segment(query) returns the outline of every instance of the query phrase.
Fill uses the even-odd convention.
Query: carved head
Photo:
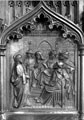
[[[58,55],[58,60],[62,61],[66,61],[68,59],[69,55],[69,53],[67,52],[60,52]]]
[[[36,51],[38,52],[35,52],[35,56],[36,60],[44,60],[41,52],[40,51]]]
[[[13,56],[14,61],[18,63],[18,62],[22,63],[22,56],[20,54],[16,54],[18,55]]]
[[[48,53],[49,59],[49,60],[53,60],[55,58],[55,54],[53,50],[52,50]]]
[[[28,50],[26,53],[27,58],[34,58],[34,54],[32,50]]]

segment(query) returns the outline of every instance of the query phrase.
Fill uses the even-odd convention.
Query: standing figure
[[[25,74],[28,76],[27,79],[24,90],[24,106],[31,106],[32,105],[31,100],[31,91],[33,83],[34,75],[34,70],[33,72],[35,62],[34,53],[33,54],[32,50],[29,49],[26,53],[26,57],[24,61],[25,70]]]
[[[33,54],[32,50],[29,49],[26,53],[26,57],[25,61],[24,65],[25,63],[26,72],[29,76],[30,80],[29,81],[29,90],[31,93],[31,89],[33,85],[34,73],[34,69],[35,59],[34,52]]]
[[[26,77],[24,72],[24,68],[22,62],[22,56],[19,54],[17,54],[14,58],[14,64],[12,70],[11,81],[10,82],[12,83],[13,87],[13,92],[14,98],[13,103],[13,107],[18,108],[21,106],[23,97],[24,90],[24,86],[26,83]]]
[[[37,98],[37,102],[40,102],[42,104],[48,104],[49,103],[53,105],[54,106],[55,106],[55,102],[53,100],[54,96],[53,95],[55,94],[53,94],[56,89],[57,89],[56,82],[56,74],[55,76],[53,65],[54,65],[56,61],[54,51],[50,51],[48,55],[48,57],[47,61],[44,61],[46,62],[42,64],[44,64],[45,68],[43,72],[43,78],[45,78],[41,80],[41,84],[43,85],[43,88],[41,93],[38,99]]]
[[[65,101],[64,89],[68,95],[68,99],[70,94],[71,89],[72,85],[71,87],[71,81],[69,76],[68,71],[69,70],[71,69],[71,65],[70,67],[67,63],[66,65],[66,60],[68,59],[67,54],[59,53],[58,56],[58,60],[56,60],[56,59],[53,52],[51,51],[49,54],[49,58],[45,65],[46,65],[46,69],[44,71],[45,78],[44,81],[43,80],[44,86],[38,100],[37,101],[37,102],[41,102],[43,104],[48,104],[48,103],[53,105],[54,107],[56,104],[56,102],[59,103],[62,107],[65,102],[64,99]],[[63,97],[61,98],[63,99],[60,104],[58,101],[56,101],[56,92],[57,90],[61,90],[62,93],[61,93]],[[47,76],[48,79],[46,79]]]
[[[75,92],[73,90],[74,86],[73,88],[73,82],[72,81],[74,80],[71,80],[69,73],[73,71],[74,69],[74,67],[69,65],[67,62],[68,58],[69,58],[68,53],[69,52],[62,53],[62,52],[58,54],[58,64],[60,69],[58,69],[58,73],[57,76],[59,80],[59,84],[61,81],[63,85],[64,90],[65,88],[66,94],[65,95],[67,98],[68,100],[70,97],[71,91]]]
[[[34,72],[34,78],[36,83],[36,87],[40,87],[41,85],[41,77],[43,76],[41,76],[43,69],[43,60],[44,60],[42,55],[40,51],[36,51],[35,54],[35,59]]]

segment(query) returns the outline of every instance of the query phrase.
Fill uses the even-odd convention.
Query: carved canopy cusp
[[[42,13],[38,14],[38,15],[35,19],[34,18],[35,22],[43,24],[50,24],[50,20],[51,21],[49,17],[50,16],[48,16],[43,13]]]
[[[35,26],[34,25],[30,23],[25,23],[27,24],[22,25],[18,30],[20,34],[24,35],[28,35],[26,34],[31,33],[31,31],[35,29]]]
[[[7,43],[8,43],[12,40],[15,42],[22,38],[22,34],[18,33],[17,31],[13,31],[12,33],[8,35],[7,40],[6,44]]]
[[[79,43],[78,40],[79,38],[80,40],[80,38],[77,33],[71,30],[71,29],[60,22],[58,21],[52,21],[49,25],[50,32],[51,31],[55,31],[53,30],[58,31],[59,31],[61,36],[66,39],[70,38],[68,39],[70,39],[75,43]]]

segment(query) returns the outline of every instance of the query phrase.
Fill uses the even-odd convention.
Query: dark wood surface
[[[62,115],[56,114],[58,115],[50,115],[52,114],[48,115],[50,114],[46,115],[24,115],[26,114],[22,115],[18,114],[19,115],[13,115],[7,116],[7,120],[78,120],[77,116],[75,115],[66,115],[66,114],[64,115],[60,114]]]

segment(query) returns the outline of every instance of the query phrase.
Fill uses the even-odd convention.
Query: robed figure
[[[22,102],[23,95],[24,91],[24,86],[26,83],[26,77],[24,72],[24,68],[22,62],[22,56],[20,54],[16,55],[14,58],[13,56],[14,60],[14,64],[12,70],[11,79],[10,83],[11,82],[13,86],[13,93],[14,97],[13,102],[13,107],[18,108],[21,106]]]

